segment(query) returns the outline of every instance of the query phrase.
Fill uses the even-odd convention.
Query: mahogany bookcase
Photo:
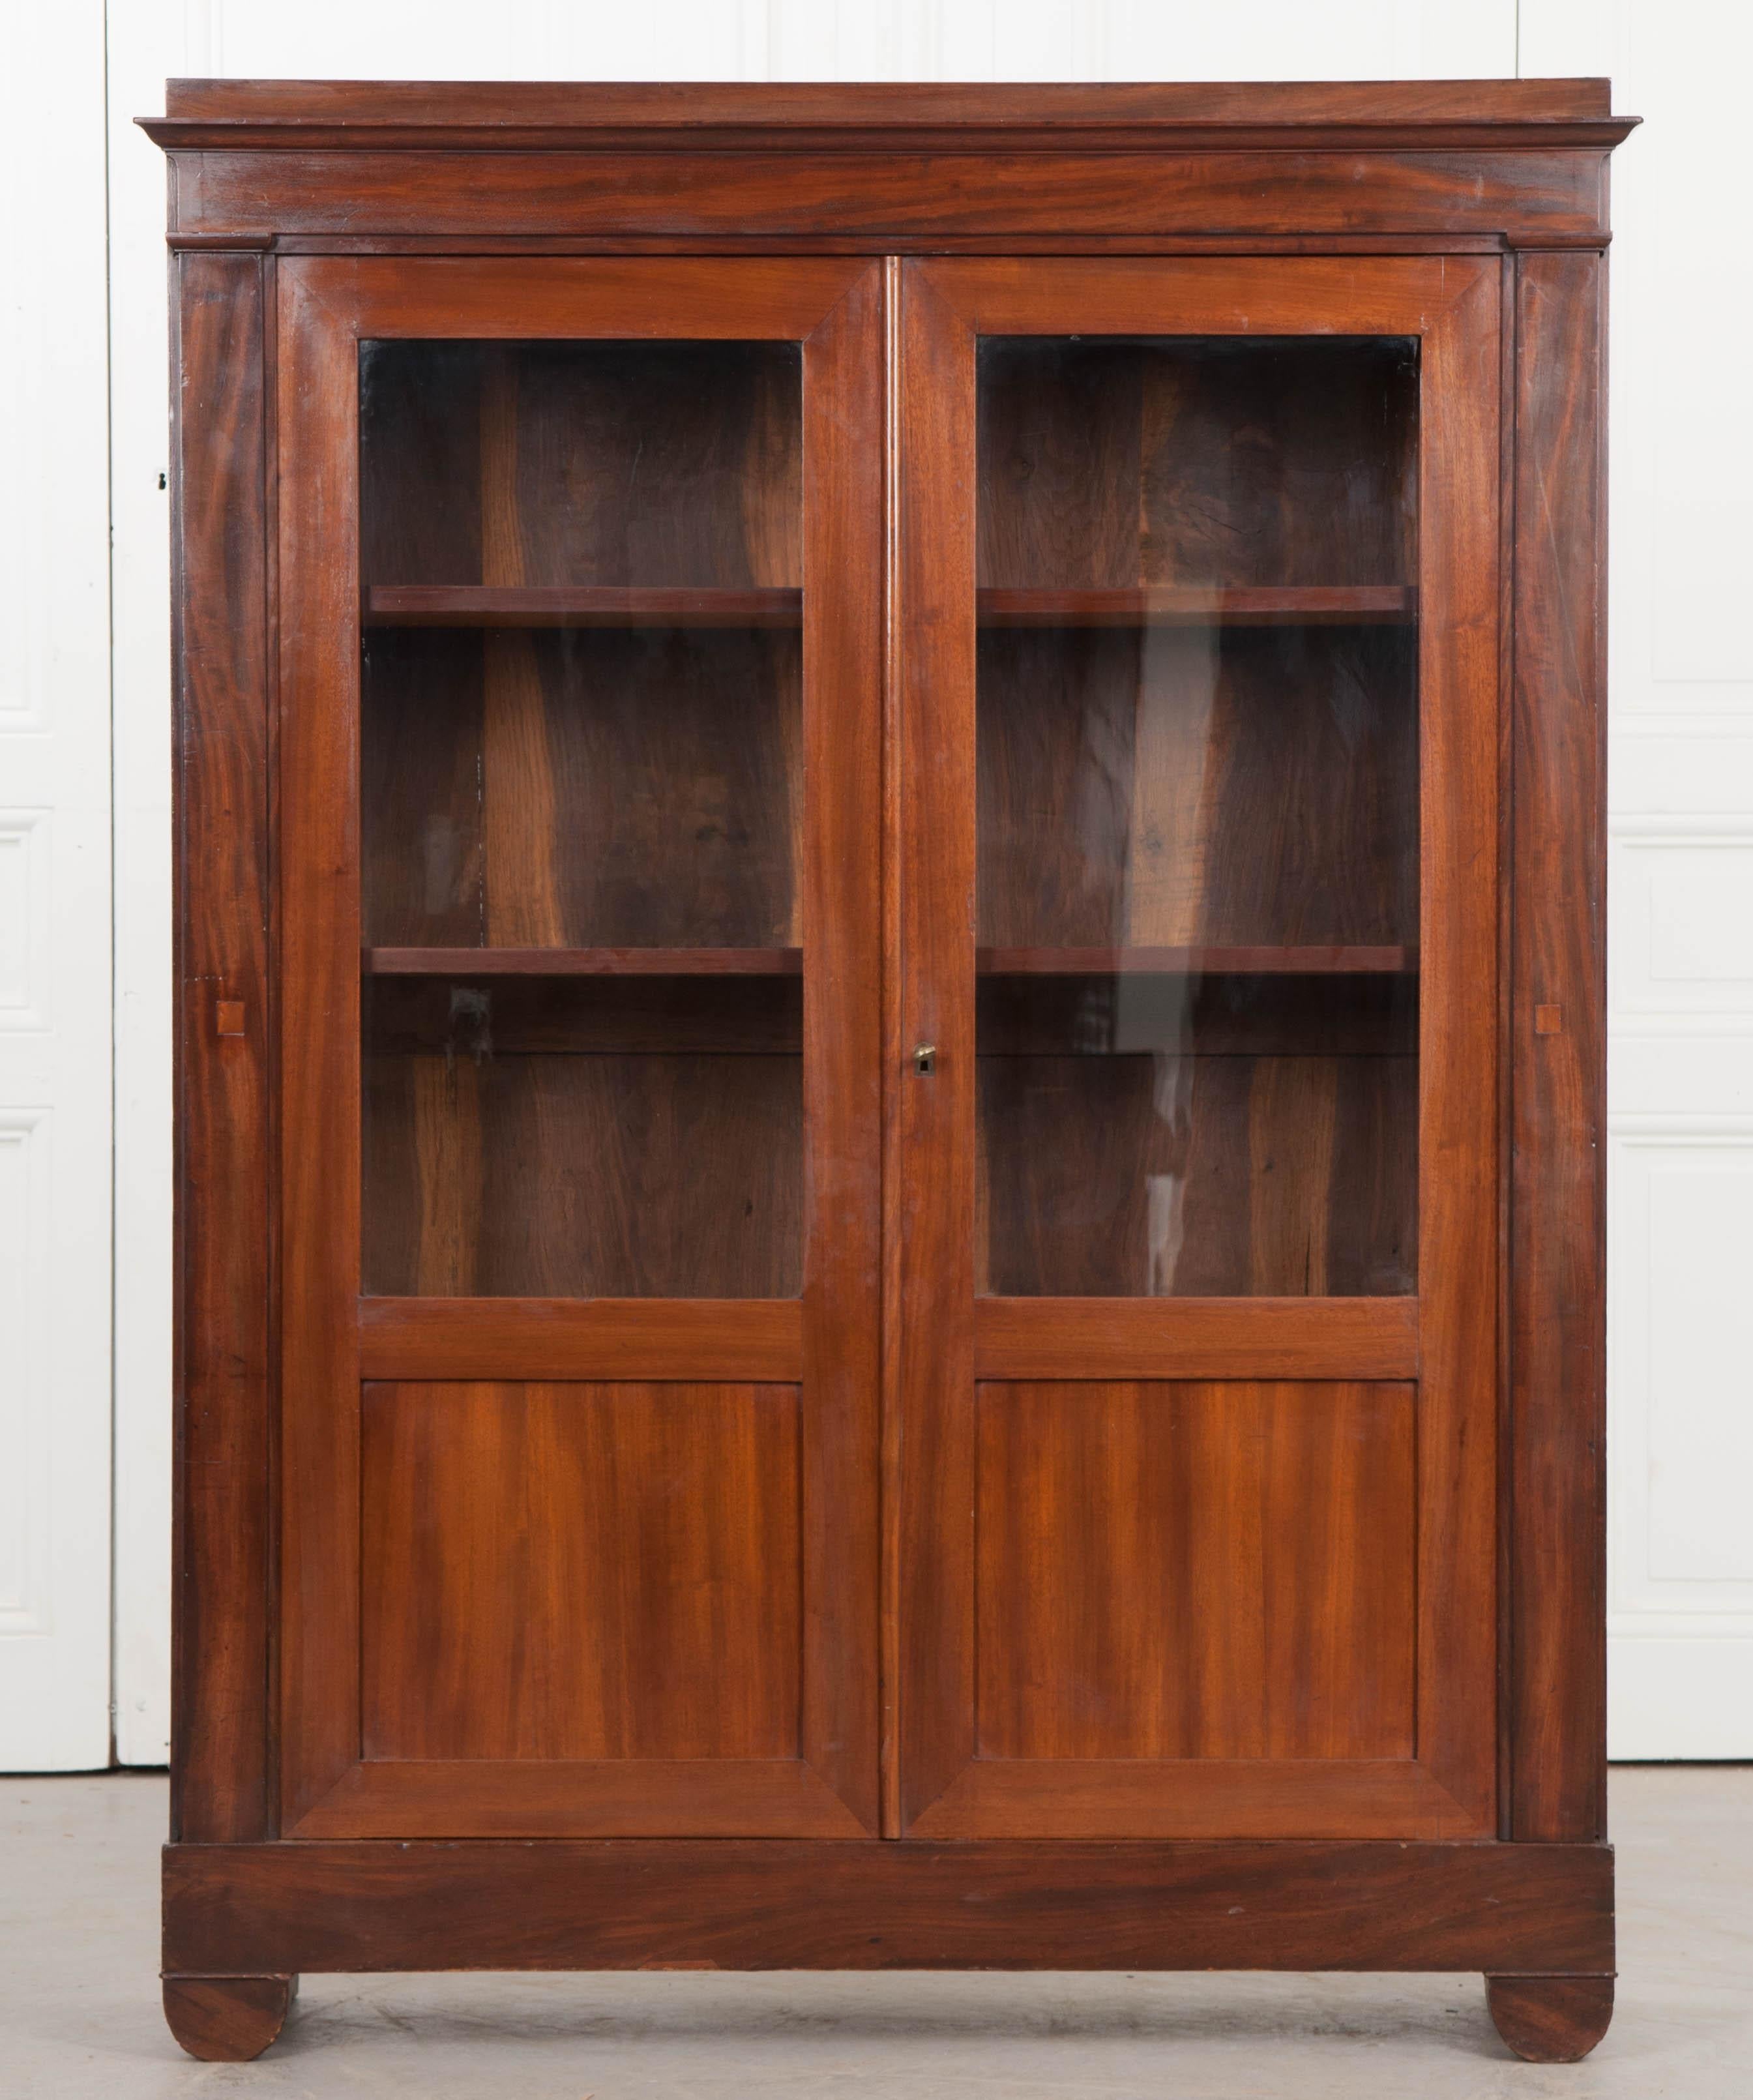
[[[764,88],[174,82],[151,132],[169,156],[174,343],[179,1172],[174,1802],[165,1876],[165,2005],[185,2049],[240,2058],[269,2045],[302,1970],[801,1966],[1476,1970],[1509,2045],[1537,2060],[1585,2053],[1612,2005],[1612,1864],[1604,1832],[1601,1162],[1602,382],[1607,157],[1627,130],[1601,81],[1365,86]]]

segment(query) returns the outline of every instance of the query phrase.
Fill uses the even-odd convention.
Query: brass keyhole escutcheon
[[[930,1043],[922,1043],[916,1045],[912,1054],[914,1072],[919,1075],[929,1075],[935,1071],[937,1052],[936,1044]]]

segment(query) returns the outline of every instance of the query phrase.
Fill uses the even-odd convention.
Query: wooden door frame
[[[900,267],[896,388],[899,474],[889,830],[896,985],[890,1003],[886,1406],[890,1410],[886,1650],[898,1709],[885,1827],[921,1838],[1477,1838],[1497,1829],[1498,935],[1502,266],[1485,257],[913,260]],[[975,1295],[975,350],[980,334],[1390,335],[1420,339],[1420,1292],[1416,1300],[978,1300]],[[1416,1754],[1411,1760],[982,1760],[977,1754],[974,1656],[974,1416],[977,1379],[1256,1378],[1265,1376],[1418,1379]],[[928,1081],[902,1077],[906,1045],[934,1041],[938,1069]]]
[[[280,1365],[278,1714],[280,1831],[298,1838],[724,1836],[861,1837],[877,1824],[879,832],[883,357],[881,267],[860,259],[298,258],[278,265]],[[392,338],[793,339],[802,343],[804,436],[804,848],[805,1255],[801,1300],[371,1300],[360,1298],[358,343]],[[802,1731],[795,1758],[597,1762],[539,1767],[486,1761],[365,1762],[360,1719],[360,1392],[365,1378],[783,1380],[801,1388]]]

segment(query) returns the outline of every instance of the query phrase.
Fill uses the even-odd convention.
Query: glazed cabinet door
[[[858,1835],[877,1827],[879,758],[883,377],[880,267],[855,262],[284,259],[277,270],[281,1396],[279,1692],[282,1834],[302,1837]]]
[[[901,274],[895,914],[899,969],[892,1008],[893,1676],[900,1702],[890,1827],[922,1837],[1469,1838],[1495,1834],[1500,264],[1494,258],[1372,258],[922,262]]]

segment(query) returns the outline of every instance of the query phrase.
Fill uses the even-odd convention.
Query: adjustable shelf
[[[616,587],[515,587],[467,585],[374,585],[365,593],[363,615],[367,627],[540,628],[720,627],[795,629],[802,624],[802,591],[799,588]],[[1407,625],[1416,623],[1416,589],[1403,585],[1349,586],[1244,586],[1214,590],[1167,587],[1086,589],[985,587],[977,592],[978,621],[987,627]]]
[[[364,593],[363,618],[366,627],[533,628],[799,628],[802,623],[802,591],[797,588],[725,589],[703,587],[512,587],[469,585],[373,585]]]
[[[1203,589],[1169,587],[1080,589],[989,587],[979,589],[977,601],[980,624],[992,627],[1408,625],[1416,623],[1416,589],[1404,585],[1334,586],[1250,586]]]
[[[377,947],[363,950],[363,969],[368,976],[477,977],[481,976],[583,977],[593,976],[736,977],[787,976],[800,974],[803,955],[798,947],[720,948],[607,947]]]
[[[1409,975],[1417,972],[1416,950],[1405,946],[1259,946],[1071,947],[985,947],[976,950],[976,968],[981,975],[1055,977],[1116,974],[1213,975]]]
[[[374,947],[363,951],[362,963],[367,976],[395,977],[789,976],[801,973],[802,951],[796,947]],[[981,947],[976,951],[980,975],[1059,977],[1112,974],[1214,975],[1406,975],[1417,973],[1416,950],[1403,946],[1250,946],[1074,947]]]

